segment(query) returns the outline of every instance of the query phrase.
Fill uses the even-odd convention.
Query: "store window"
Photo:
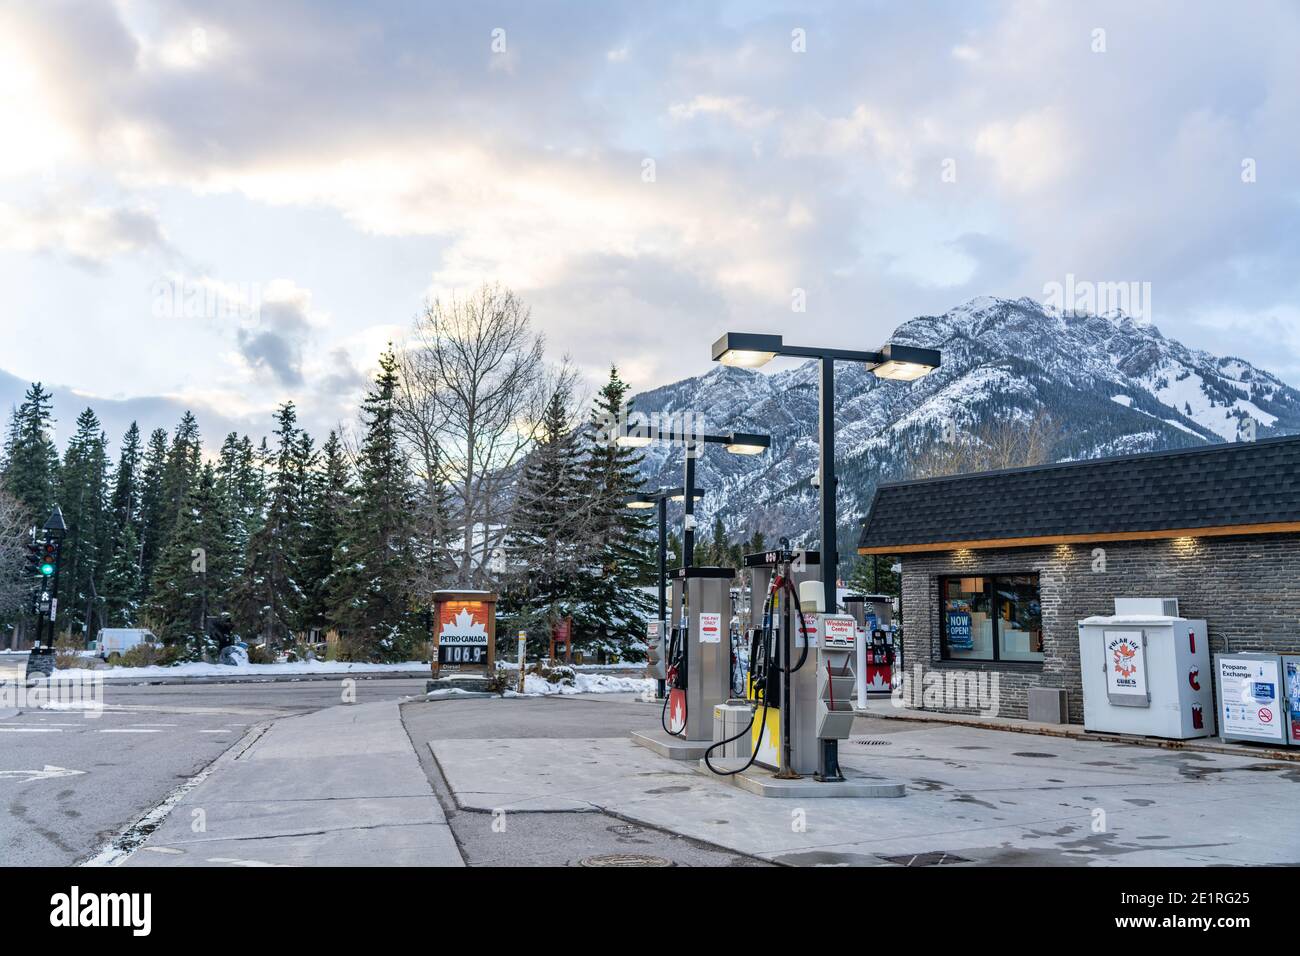
[[[946,660],[1040,662],[1044,659],[1039,582],[1037,574],[1007,575],[945,577],[940,579],[942,645],[942,657]]]

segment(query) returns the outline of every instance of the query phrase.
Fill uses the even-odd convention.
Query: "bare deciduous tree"
[[[927,478],[1042,464],[1053,461],[1055,449],[1060,439],[1060,428],[1046,412],[1041,410],[1027,421],[1012,419],[987,422],[974,432],[958,434],[948,441],[938,440],[923,448],[913,461],[909,474],[914,478]]]
[[[0,491],[0,616],[20,607],[30,590],[30,585],[24,583],[22,579],[29,518],[20,503],[6,492]]]
[[[417,453],[422,480],[429,484],[441,478],[449,491],[460,543],[450,572],[459,586],[478,587],[489,580],[488,559],[504,537],[505,491],[516,465],[531,445],[554,384],[544,370],[544,338],[531,327],[529,310],[513,292],[499,285],[484,285],[467,297],[433,301],[416,320],[413,334],[402,357],[402,386],[397,405],[403,435]]]

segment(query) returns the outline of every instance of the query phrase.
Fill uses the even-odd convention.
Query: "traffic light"
[[[33,576],[39,573],[43,562],[44,546],[42,543],[33,541],[26,544],[26,565],[27,573]]]
[[[42,546],[41,553],[41,562],[38,570],[40,574],[45,577],[49,577],[53,575],[57,568],[57,556],[58,548],[55,542],[46,541]]]

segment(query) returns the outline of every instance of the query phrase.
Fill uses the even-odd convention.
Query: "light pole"
[[[836,535],[836,497],[834,415],[834,364],[836,360],[864,363],[877,377],[912,382],[940,366],[941,357],[938,350],[888,343],[878,352],[787,346],[780,335],[747,333],[726,333],[712,345],[712,359],[726,365],[748,368],[759,368],[777,355],[818,359],[820,374],[819,403],[819,484],[821,535],[821,555],[826,613],[837,613],[838,560]]]
[[[658,528],[657,543],[658,573],[658,613],[657,618],[660,622],[667,620],[667,506],[670,501],[685,502],[685,489],[681,487],[674,488],[662,488],[654,492],[639,492],[629,496],[625,501],[625,506],[631,509],[657,509]],[[662,699],[665,692],[664,681],[659,679],[657,689],[657,698]],[[693,492],[693,499],[698,500],[706,494],[706,490],[697,488]]]
[[[785,345],[781,335],[750,333],[726,333],[712,345],[712,359],[726,365],[745,368],[759,368],[778,355],[819,360],[819,485],[822,566],[825,614],[835,614],[838,610],[838,573],[834,409],[834,364],[836,360],[862,363],[879,378],[912,382],[939,367],[941,358],[939,350],[889,343],[876,352],[791,346]],[[823,741],[820,777],[830,780],[842,779],[838,769],[837,741]]]
[[[743,455],[757,455],[770,448],[770,436],[735,432],[724,435],[699,432],[687,433],[672,430],[666,431],[647,424],[630,425],[624,424],[614,438],[617,444],[627,447],[643,447],[654,441],[665,441],[685,444],[683,503],[684,507],[682,568],[693,567],[693,559],[695,532],[694,505],[697,498],[695,484],[696,458],[707,444],[721,444],[729,453]]]

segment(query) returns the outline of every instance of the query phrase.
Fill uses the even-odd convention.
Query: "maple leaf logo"
[[[455,616],[452,621],[444,625],[443,629],[444,633],[449,631],[461,635],[482,635],[486,638],[486,630],[484,625],[475,620],[472,613],[467,609],[462,609]]]
[[[1120,643],[1114,648],[1113,661],[1115,671],[1125,678],[1131,677],[1137,668],[1136,663],[1133,659],[1137,651],[1130,645],[1126,643]]]

